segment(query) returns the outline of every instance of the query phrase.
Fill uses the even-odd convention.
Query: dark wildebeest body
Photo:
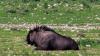
[[[45,26],[40,26],[36,27],[34,29],[30,30],[27,36],[27,39],[26,40],[28,44],[35,45],[37,47],[36,50],[79,50],[78,44],[72,39],[69,37],[63,36],[57,33],[53,30],[52,29]]]

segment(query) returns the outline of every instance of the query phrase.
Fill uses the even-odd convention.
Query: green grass
[[[99,39],[97,43],[97,40],[89,40],[89,38],[86,38],[86,40],[81,40],[80,38],[80,50],[78,51],[39,51],[33,50],[34,46],[32,47],[27,45],[25,41],[26,36],[28,32],[24,29],[22,29],[19,31],[14,31],[10,30],[0,29],[0,48],[1,52],[0,50],[0,56],[35,56],[33,55],[38,56],[42,55],[45,56],[67,56],[65,55],[70,56],[80,56],[78,55],[87,56],[99,56],[100,54],[99,55],[100,49],[100,43],[99,45],[100,40]],[[73,35],[74,32],[69,31],[67,30],[65,31],[61,30],[63,31],[56,30],[57,32],[63,35],[63,33],[66,33],[67,35],[67,32],[72,32],[69,34]],[[86,47],[87,44],[92,46],[89,47]],[[95,34],[97,33],[92,33]],[[73,38],[75,38],[74,36]],[[96,38],[95,36],[94,38]],[[88,34],[89,36],[89,33]]]
[[[64,0],[59,2],[55,0],[56,1],[51,0],[53,1],[48,0],[48,1],[41,0],[40,2],[34,1],[25,2],[24,0],[24,2],[21,0],[20,1],[18,0],[19,1],[13,0],[7,0],[5,1],[0,1],[0,23],[14,23],[12,24],[16,23],[14,24],[25,23],[33,23],[48,24],[54,23],[57,24],[74,24],[89,23],[100,23],[100,3],[99,5],[96,1],[96,3],[88,2],[83,0],[79,1],[78,0],[74,1],[68,1],[64,2],[62,2],[66,0]],[[49,9],[49,5],[51,6]],[[53,4],[58,4],[56,5]],[[82,2],[83,1],[85,2]]]
[[[98,0],[65,0],[0,0],[0,24],[20,24],[25,23],[32,24],[36,23],[41,24],[74,24],[83,25],[85,22],[85,24],[90,23],[94,24],[99,23],[98,26],[100,25],[100,1]],[[37,51],[33,49],[34,47],[33,45],[32,47],[26,44],[25,40],[27,33],[28,32],[24,29],[22,29],[18,31],[14,30],[16,31],[5,29],[0,29],[0,56],[100,56],[100,40],[98,39],[96,39],[100,37],[100,29],[90,30],[77,30],[79,31],[78,33],[76,29],[75,31],[70,30],[60,29],[55,29],[57,33],[67,36],[69,36],[77,41],[79,45],[80,49],[79,51]],[[80,36],[76,36],[80,33],[81,33],[85,36],[84,37]],[[76,38],[79,38],[79,40],[76,40]],[[81,39],[84,38],[86,39]],[[88,45],[90,46],[87,46]]]

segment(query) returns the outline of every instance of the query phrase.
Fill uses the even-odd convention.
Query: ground
[[[92,32],[93,30],[91,31],[90,29],[90,32],[85,32],[86,37],[82,37],[79,42],[80,42],[80,43],[79,47],[80,45],[80,50],[78,51],[38,51],[34,50],[34,46],[32,47],[26,44],[25,39],[28,32],[26,31],[28,30],[22,29],[20,31],[12,30],[4,29],[0,29],[0,51],[1,49],[0,54],[2,56],[34,56],[32,55],[41,56],[39,55],[48,56],[46,55],[51,56],[67,56],[65,55],[74,56],[99,56],[100,54],[99,55],[100,49],[100,43],[99,45],[100,41],[100,40],[95,38],[100,38],[99,37],[99,34],[96,34],[99,32]],[[55,29],[58,33],[62,34],[67,34],[69,36],[72,36],[73,39],[77,38],[76,37],[76,32],[72,32],[68,30],[64,30],[64,31],[60,29],[58,30],[59,29]],[[91,38],[92,36],[93,38],[93,39]],[[71,33],[69,34],[66,33]],[[93,34],[94,34],[94,35],[90,35]],[[95,35],[95,37],[93,36]],[[82,39],[83,38],[85,39]],[[77,39],[76,40],[77,42]]]

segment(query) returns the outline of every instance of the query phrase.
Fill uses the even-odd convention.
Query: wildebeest
[[[28,44],[36,46],[36,50],[79,50],[78,44],[72,39],[70,37],[64,36],[60,34],[57,33],[57,32],[50,28],[46,26],[39,26],[35,27],[29,31],[26,39],[27,43]]]

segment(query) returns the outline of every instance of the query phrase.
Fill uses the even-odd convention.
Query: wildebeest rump
[[[57,33],[52,29],[48,27],[44,26],[38,26],[34,28],[29,31],[27,36],[26,40],[28,44],[36,46],[36,50],[79,50],[78,44],[72,39],[69,37],[61,35]]]

